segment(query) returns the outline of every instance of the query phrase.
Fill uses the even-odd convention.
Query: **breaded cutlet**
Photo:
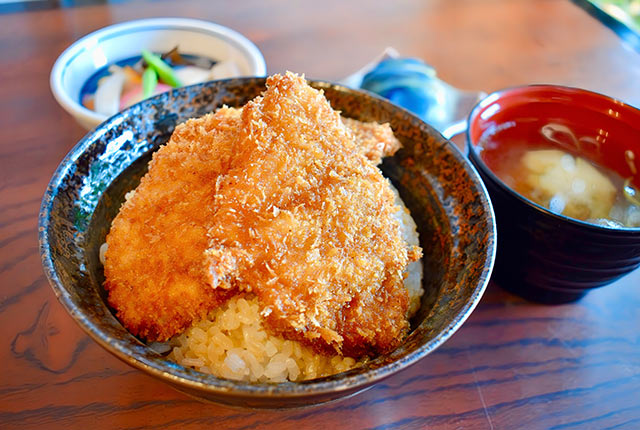
[[[356,356],[386,352],[398,345],[407,331],[408,292],[403,285],[403,273],[409,261],[419,257],[419,248],[410,246],[400,237],[399,226],[391,215],[398,210],[387,181],[375,166],[384,155],[400,147],[387,125],[365,125],[339,117],[321,92],[310,87],[302,77],[289,73],[269,77],[265,93],[240,109],[223,108],[214,114],[179,125],[169,143],[158,151],[139,187],[125,202],[108,235],[105,271],[109,302],[118,311],[117,316],[132,333],[151,340],[164,340],[178,333],[234,294],[249,292],[259,297],[265,325],[271,332],[312,345],[317,351]]]

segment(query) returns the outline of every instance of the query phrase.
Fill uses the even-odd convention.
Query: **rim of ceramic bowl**
[[[198,376],[177,364],[170,373],[156,362],[145,357],[139,359],[129,353],[123,342],[110,342],[109,335],[83,316],[83,312],[73,301],[71,295],[63,285],[55,269],[51,254],[48,234],[52,203],[65,176],[78,158],[103,134],[99,129],[90,132],[78,142],[62,161],[54,173],[44,195],[39,215],[39,248],[44,271],[57,298],[86,333],[106,350],[125,362],[163,381],[168,381],[188,390],[196,390],[233,397],[253,396],[257,398],[270,398],[290,399],[312,395],[319,395],[363,389],[368,385],[382,380],[414,364],[439,347],[457,331],[477,306],[488,284],[496,256],[497,232],[494,212],[487,190],[476,169],[456,146],[411,112],[369,91],[357,90],[327,81],[307,80],[316,88],[330,87],[345,92],[363,93],[381,103],[389,105],[427,126],[432,134],[440,135],[442,139],[451,149],[452,155],[468,173],[471,182],[477,186],[479,200],[487,217],[488,231],[487,252],[481,273],[469,299],[460,311],[440,333],[428,342],[401,358],[361,374],[351,375],[338,374],[313,380],[277,383],[255,383],[230,380],[194,371]],[[107,128],[121,122],[128,109],[109,118],[101,127]],[[188,87],[173,89],[172,93],[186,91]],[[229,80],[248,80],[265,78],[234,78]],[[192,87],[208,85],[204,83],[191,86]]]
[[[504,96],[515,91],[542,89],[556,90],[564,94],[574,93],[581,93],[593,97],[599,98],[635,111],[640,115],[640,109],[613,97],[596,92],[576,87],[552,84],[530,84],[507,87],[491,93],[476,104],[469,114],[467,122],[468,126],[465,132],[467,151],[470,158],[477,167],[504,191],[513,196],[531,208],[558,220],[595,231],[621,235],[632,234],[640,234],[640,227],[621,227],[595,224],[591,223],[553,212],[547,208],[525,197],[511,188],[489,168],[476,151],[471,139],[471,127],[473,119],[484,109]]]
[[[266,64],[262,54],[255,44],[242,34],[228,27],[208,21],[188,18],[165,17],[163,18],[153,18],[128,21],[107,26],[86,35],[76,41],[63,51],[55,62],[50,75],[50,88],[56,100],[69,114],[76,116],[89,123],[102,123],[109,117],[86,108],[66,92],[63,85],[63,79],[68,65],[82,52],[102,41],[128,33],[143,31],[166,29],[176,29],[202,32],[221,39],[230,44],[234,45],[247,54],[254,76],[266,76]]]

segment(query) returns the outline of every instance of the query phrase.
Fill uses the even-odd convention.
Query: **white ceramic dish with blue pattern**
[[[88,109],[81,104],[81,91],[84,84],[97,71],[105,66],[140,54],[143,48],[155,52],[166,52],[179,45],[181,52],[192,55],[205,57],[218,61],[231,61],[236,64],[240,76],[252,76],[261,77],[266,75],[266,66],[263,56],[257,47],[243,35],[229,28],[206,21],[182,18],[154,18],[126,22],[102,28],[76,41],[61,54],[53,66],[50,78],[51,90],[58,103],[84,127],[89,130],[106,120],[107,116]]]

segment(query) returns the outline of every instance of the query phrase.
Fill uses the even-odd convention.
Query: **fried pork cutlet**
[[[419,258],[419,247],[409,247],[400,236],[398,224],[391,215],[398,210],[388,183],[374,165],[386,151],[394,151],[399,147],[388,126],[364,126],[348,119],[346,127],[321,93],[308,86],[303,78],[289,73],[267,79],[267,91],[240,110],[224,109],[203,118],[191,120],[177,128],[169,143],[158,151],[139,187],[123,206],[108,235],[105,271],[109,299],[127,329],[150,340],[163,340],[179,332],[236,293],[249,291],[259,297],[266,328],[275,334],[303,341],[321,351],[356,356],[386,352],[397,346],[407,331],[408,292],[403,285],[403,273],[409,261]]]
[[[311,344],[320,350],[335,350],[351,356],[388,351],[400,342],[407,328],[408,293],[403,285],[403,273],[409,261],[408,246],[400,236],[398,223],[391,216],[398,209],[387,181],[359,147],[322,94],[308,86],[300,76],[270,77],[268,88],[263,97],[250,102],[243,108],[239,150],[228,172],[219,178],[213,223],[209,230],[211,283],[214,288],[237,288],[255,293],[260,298],[266,325],[273,332]]]
[[[376,165],[380,164],[383,157],[395,153],[400,147],[400,143],[395,137],[391,128],[386,124],[382,125],[374,122],[366,123],[349,118],[342,118],[343,123],[346,125],[348,130],[352,133],[356,143],[356,147],[372,162]]]
[[[177,127],[169,143],[154,154],[147,173],[135,191],[129,195],[113,222],[107,238],[108,247],[105,256],[105,288],[109,293],[109,302],[117,311],[117,316],[131,333],[150,340],[165,340],[190,326],[193,322],[205,316],[209,310],[221,304],[234,293],[211,289],[208,285],[207,272],[203,256],[208,246],[207,230],[214,212],[215,186],[219,173],[227,169],[233,152],[234,136],[240,124],[240,112],[233,109],[221,109],[214,114],[190,121]]]

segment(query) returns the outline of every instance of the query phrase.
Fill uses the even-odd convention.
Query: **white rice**
[[[409,317],[413,316],[420,307],[421,298],[424,292],[422,285],[423,270],[422,261],[420,260],[409,263],[407,270],[407,276],[404,281],[404,285],[408,290],[410,298],[409,313]],[[419,246],[419,237],[416,224],[411,215],[409,210],[401,199],[399,193],[395,187],[389,184],[395,196],[395,204],[402,208],[394,214],[394,217],[400,225],[400,233],[407,243],[411,246]]]
[[[173,347],[168,358],[184,366],[190,366],[202,372],[210,373],[223,378],[259,382],[282,382],[288,379],[292,381],[316,378],[348,370],[358,364],[353,358],[317,354],[310,348],[297,341],[286,340],[280,337],[271,335],[262,327],[258,298],[235,296],[223,306],[211,312],[208,318],[195,324],[180,335],[172,339],[170,343]]]

